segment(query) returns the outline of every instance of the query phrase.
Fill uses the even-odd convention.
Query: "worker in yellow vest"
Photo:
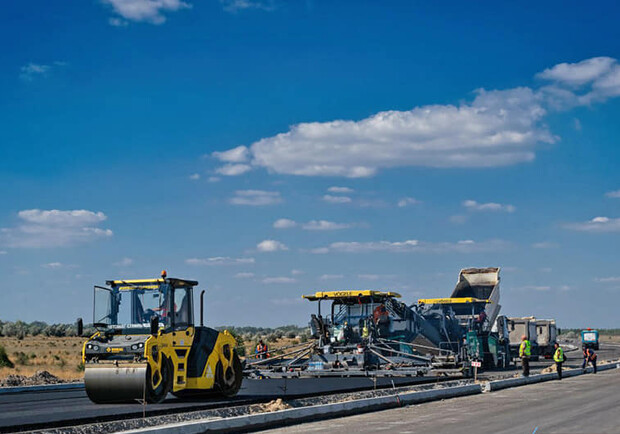
[[[521,358],[523,371],[523,376],[528,378],[529,374],[529,361],[531,354],[531,343],[524,334],[522,337],[522,341],[519,348],[519,357]]]
[[[558,379],[561,380],[562,378],[562,365],[565,360],[565,358],[563,350],[557,341],[554,345],[555,350],[554,354],[553,359],[556,365],[558,375]]]

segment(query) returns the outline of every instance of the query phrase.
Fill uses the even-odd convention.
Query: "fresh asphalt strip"
[[[351,415],[382,410],[450,398],[477,394],[542,382],[553,380],[557,378],[557,374],[551,373],[503,380],[492,381],[483,385],[478,384],[445,388],[427,391],[414,392],[328,404],[289,409],[227,418],[202,420],[197,421],[157,426],[121,432],[123,434],[137,433],[162,434],[188,434],[210,432],[252,431],[262,429]],[[598,371],[620,368],[620,363],[615,362],[599,366]],[[567,378],[584,374],[581,369],[566,370],[563,376]],[[593,368],[588,368],[586,372],[591,373]]]

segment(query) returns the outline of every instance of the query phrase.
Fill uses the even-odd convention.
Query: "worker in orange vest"
[[[582,364],[582,368],[585,373],[586,366],[587,368],[588,363],[591,363],[593,367],[593,371],[596,375],[597,371],[596,361],[597,359],[597,355],[592,348],[587,347],[583,349],[583,351],[584,359]]]
[[[257,344],[255,352],[258,358],[263,359],[270,357],[268,350],[268,345],[264,343],[262,339]]]

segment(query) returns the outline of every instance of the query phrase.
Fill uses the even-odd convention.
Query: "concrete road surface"
[[[456,398],[401,408],[304,424],[267,431],[271,433],[331,432],[340,434],[350,432],[355,434],[370,433],[470,433],[474,434],[495,433],[517,434],[532,433],[540,434],[555,433],[620,433],[620,370],[614,370],[587,375],[468,397]]]

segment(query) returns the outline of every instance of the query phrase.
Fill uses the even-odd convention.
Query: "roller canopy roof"
[[[399,298],[402,296],[398,293],[394,292],[386,292],[370,290],[346,290],[342,291],[325,291],[315,292],[314,294],[304,295],[301,297],[313,301],[328,299],[348,299],[346,298],[356,299],[362,297],[385,298],[391,298],[389,297]]]
[[[193,287],[198,285],[198,282],[190,280],[173,278],[158,278],[156,279],[145,279],[123,280],[110,280],[106,281],[106,284],[121,290],[127,290],[145,288],[153,289],[158,287],[162,284],[167,283],[175,287]]]

